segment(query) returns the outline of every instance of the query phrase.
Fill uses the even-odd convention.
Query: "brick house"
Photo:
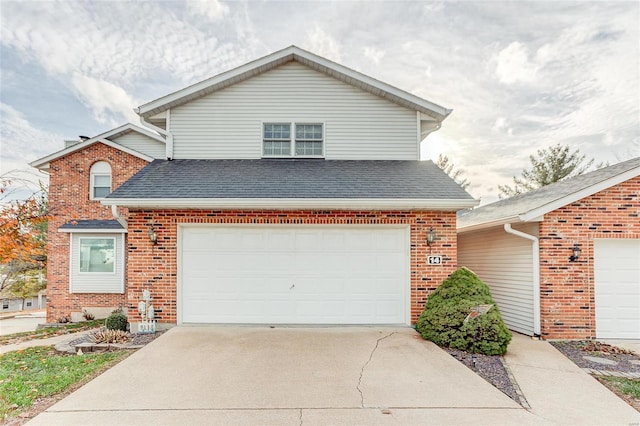
[[[490,285],[494,297],[508,326],[516,331],[545,338],[640,338],[640,157],[629,160],[460,214],[458,220],[458,257],[460,265],[468,266]]]
[[[419,146],[429,133],[438,129],[450,110],[293,46],[137,107],[144,128],[129,124],[94,137],[72,143],[64,149],[31,164],[50,173],[50,206],[57,215],[49,224],[48,321],[87,310],[124,307],[133,323],[139,319],[136,308],[144,290],[150,290],[158,321],[167,324],[211,323],[410,324],[416,321],[428,296],[457,266],[456,211],[477,205],[476,201],[430,161],[419,161]]]

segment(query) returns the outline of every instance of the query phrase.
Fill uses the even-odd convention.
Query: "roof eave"
[[[131,208],[156,209],[176,209],[180,208],[201,209],[253,209],[278,210],[320,209],[343,210],[379,210],[383,209],[406,210],[425,210],[456,211],[473,207],[477,205],[480,201],[472,199],[398,199],[376,198],[169,198],[161,199],[107,198],[102,200],[101,204],[121,206]]]

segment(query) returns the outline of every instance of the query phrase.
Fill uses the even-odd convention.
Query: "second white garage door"
[[[640,239],[595,239],[594,247],[596,338],[619,338],[640,339]]]
[[[178,284],[178,314],[180,323],[355,324],[408,324],[409,288],[409,227],[377,226],[281,226],[277,225],[245,226],[184,225],[179,227]]]

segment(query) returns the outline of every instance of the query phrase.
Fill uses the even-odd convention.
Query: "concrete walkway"
[[[525,410],[432,343],[423,340],[410,328],[315,328],[179,327],[171,330],[32,420],[30,425],[200,424],[352,425],[475,424],[525,425],[530,424],[638,424],[640,415],[547,343],[516,334],[505,358],[532,409]]]
[[[547,342],[532,339],[526,336],[514,333],[513,339],[509,346],[505,359],[523,393],[531,407],[531,412],[539,418],[556,424],[587,425],[627,425],[640,423],[640,414],[621,399],[572,362]]]
[[[78,338],[91,332],[89,331],[83,331],[85,332],[80,332],[64,334],[48,338],[40,339],[34,339],[18,343],[0,346],[0,355],[5,353],[23,349],[30,347],[41,346],[46,346],[55,345],[66,341],[70,341]]]
[[[46,315],[44,311],[35,311],[33,312],[23,311],[10,316],[6,316],[0,317],[0,336],[2,336],[20,332],[35,331],[38,325],[46,323]]]

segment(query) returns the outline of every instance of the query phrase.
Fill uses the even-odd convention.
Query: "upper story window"
[[[107,162],[99,161],[92,165],[90,173],[90,199],[100,199],[106,197],[111,191],[111,167]]]
[[[324,142],[323,133],[323,125],[316,123],[263,123],[263,156],[268,157],[322,157],[324,152],[323,146]]]

